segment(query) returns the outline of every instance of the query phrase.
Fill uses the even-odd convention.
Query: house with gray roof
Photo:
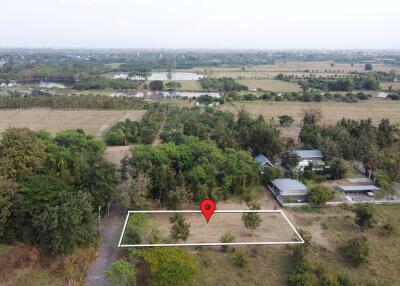
[[[255,157],[255,161],[257,162],[260,167],[261,174],[262,172],[263,174],[264,168],[268,167],[273,166],[272,162],[265,156],[262,154],[260,154]]]
[[[321,151],[317,149],[313,149],[315,150],[294,150],[293,152],[297,155],[299,159],[299,163],[298,164],[295,168],[295,170],[303,172],[305,168],[309,166],[310,165],[312,165],[312,170],[315,171],[322,171],[326,166],[322,159],[324,158],[324,157]]]
[[[307,187],[299,181],[293,179],[285,178],[277,179],[270,182],[269,186],[268,186],[272,193],[275,195],[279,202],[284,203],[295,202],[299,203],[302,202],[306,202],[307,198]]]

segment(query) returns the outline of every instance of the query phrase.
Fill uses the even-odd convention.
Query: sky
[[[217,49],[400,49],[400,0],[250,0],[0,0],[0,47],[45,48],[116,48]]]

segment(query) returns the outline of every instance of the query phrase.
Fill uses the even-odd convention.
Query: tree
[[[135,269],[128,261],[124,260],[116,260],[105,272],[105,276],[108,280],[111,285],[116,286],[135,286],[136,284],[136,276]]]
[[[190,223],[186,223],[185,220],[181,214],[176,214],[172,219],[171,221],[173,224],[171,228],[171,235],[176,241],[181,240],[186,241],[189,236],[190,232]]]
[[[368,262],[369,254],[370,249],[369,248],[368,239],[367,238],[363,236],[363,237],[354,238],[349,240],[343,248],[343,252],[344,254],[354,266],[358,267],[360,265]]]
[[[0,143],[0,174],[17,181],[21,181],[27,179],[31,176],[40,172],[44,167],[46,160],[46,156],[45,147],[41,140],[37,137],[35,133],[25,128],[20,129],[18,128],[8,128],[2,135]]]
[[[285,151],[287,152],[284,152],[281,159],[282,159],[282,165],[289,170],[293,170],[298,164],[299,162],[299,158],[297,154],[293,152],[289,151]]]
[[[150,89],[154,91],[161,91],[165,88],[164,87],[163,81],[157,80],[153,80],[155,81],[151,81],[149,84]]]
[[[277,179],[282,177],[282,174],[280,169],[276,167],[270,166],[265,168],[264,168],[262,176],[262,181],[264,185],[268,185],[272,180]]]
[[[242,216],[242,220],[244,224],[245,227],[251,231],[251,235],[253,235],[254,230],[258,228],[261,224],[262,220],[259,214],[255,212],[247,212],[249,213],[244,213]],[[258,210],[260,209],[259,205],[255,204],[252,204],[250,208],[250,210]]]
[[[370,71],[374,69],[373,68],[372,64],[368,63],[366,64],[365,65],[365,69],[366,71]]]
[[[345,164],[344,160],[338,157],[335,157],[328,163],[329,167],[328,171],[331,179],[335,180],[342,179],[344,178],[347,171],[347,168]]]
[[[369,229],[373,227],[373,226],[376,222],[374,217],[374,213],[373,209],[370,205],[366,204],[360,204],[362,205],[357,205],[354,210],[355,214],[356,214],[355,219],[355,223],[361,227],[363,229]]]
[[[18,187],[16,183],[4,177],[0,177],[0,241],[7,241],[10,237],[10,228],[12,211],[15,201],[16,196],[18,191]]]
[[[331,200],[333,197],[332,191],[327,187],[322,185],[316,185],[312,187],[311,187],[308,192],[307,194],[307,198],[311,205],[315,207],[321,207],[325,205],[327,201]]]
[[[222,243],[231,243],[235,241],[235,236],[230,232],[226,232],[221,236],[220,241]],[[229,245],[222,245],[221,247],[223,252],[227,252],[229,248]]]
[[[154,248],[148,248],[143,251],[143,255],[144,261],[150,266],[150,277],[151,285],[166,286],[174,285],[179,286],[191,284],[198,271],[198,266],[195,259],[185,250],[181,248],[159,247]]]
[[[150,180],[147,175],[142,172],[140,172],[137,177],[131,180],[128,186],[121,188],[120,193],[120,198],[122,206],[125,210],[144,210],[149,209],[151,203],[149,197],[149,192]]]

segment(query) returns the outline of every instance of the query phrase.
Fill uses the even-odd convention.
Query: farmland
[[[249,87],[249,89],[261,89],[266,91],[277,92],[297,92],[301,90],[299,86],[295,83],[287,82],[279,80],[265,79],[241,79],[243,80],[238,80],[239,83]]]
[[[382,119],[387,118],[394,123],[400,123],[400,102],[375,99],[352,104],[339,102],[325,102],[317,103],[295,102],[290,102],[286,101],[282,102],[261,101],[245,102],[237,102],[232,105],[228,104],[220,107],[221,109],[236,112],[241,109],[245,109],[254,116],[262,115],[266,118],[276,118],[281,115],[287,115],[292,116],[298,125],[303,117],[303,111],[313,108],[320,109],[323,115],[322,122],[328,124],[335,123],[344,117],[347,118],[357,120],[370,118],[376,123]]]
[[[0,132],[1,132],[10,127],[25,127],[35,131],[38,130],[43,129],[53,134],[66,129],[82,129],[87,133],[96,136],[98,132],[120,120],[124,121],[127,117],[133,121],[141,119],[145,111],[141,110],[122,111],[120,110],[63,110],[41,109],[20,109],[16,110],[0,110]]]

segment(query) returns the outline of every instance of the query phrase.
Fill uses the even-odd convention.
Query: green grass
[[[297,83],[288,82],[279,80],[267,79],[244,79],[242,80],[238,80],[239,83],[245,85],[249,87],[249,89],[255,89],[260,88],[266,91],[277,92],[295,92],[302,91]]]

